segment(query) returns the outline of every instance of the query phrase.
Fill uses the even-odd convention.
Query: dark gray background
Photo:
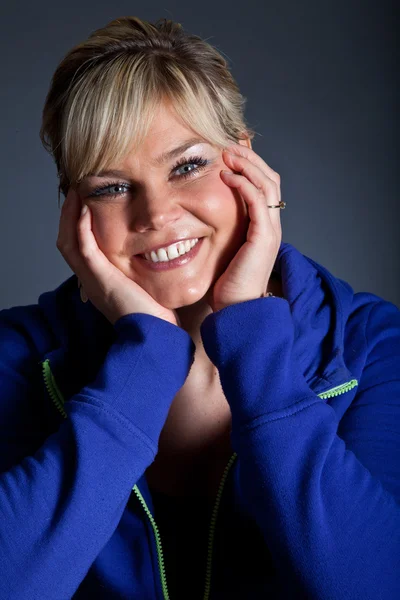
[[[394,2],[342,1],[271,2],[258,0],[236,2],[152,2],[149,9],[147,2],[71,1],[67,3],[11,1],[4,7],[4,0],[0,9],[1,105],[1,133],[0,271],[1,283],[0,308],[36,302],[40,294],[57,286],[73,273],[56,247],[60,210],[57,203],[57,181],[55,165],[40,143],[39,132],[43,105],[53,72],[67,51],[99,27],[120,16],[133,15],[152,21],[164,17],[178,21],[189,31],[206,39],[224,53],[247,101],[247,121],[258,133],[253,143],[254,150],[282,176],[282,197],[288,205],[281,213],[284,241],[289,242],[352,286],[354,290],[372,292],[400,306],[399,264],[400,242],[398,218],[399,184],[396,175],[398,144],[396,68],[399,60],[395,32],[398,25]]]

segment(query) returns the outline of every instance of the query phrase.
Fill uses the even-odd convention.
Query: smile
[[[153,271],[162,271],[183,266],[187,264],[196,257],[200,250],[204,238],[195,238],[191,240],[174,244],[175,250],[169,250],[173,247],[171,245],[168,249],[168,254],[165,249],[158,250],[157,253],[153,252],[150,254],[133,256],[133,259],[139,262],[144,267]],[[159,259],[157,262],[153,262],[154,256]],[[180,249],[183,254],[179,254],[179,247],[182,247]],[[176,252],[177,256],[173,257]],[[168,257],[172,255],[172,259]]]
[[[177,242],[171,245],[166,248],[161,248],[156,251],[152,251],[151,253],[145,253],[144,255],[147,260],[150,260],[155,263],[160,262],[166,262],[188,253],[191,249],[198,242],[198,238],[194,238],[194,239]]]

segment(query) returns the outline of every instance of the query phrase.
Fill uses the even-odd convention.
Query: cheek
[[[207,214],[212,221],[221,221],[227,225],[229,222],[232,226],[238,221],[245,220],[248,214],[247,205],[237,189],[229,186],[219,177],[208,180],[206,185],[200,183],[198,194],[195,194],[197,206],[201,207],[203,215]]]
[[[121,223],[121,219],[115,218],[110,211],[101,209],[96,207],[94,210],[92,207],[92,230],[100,249],[106,254],[117,249],[117,245],[123,239],[122,234],[124,229]]]

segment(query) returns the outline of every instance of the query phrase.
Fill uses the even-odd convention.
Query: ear
[[[252,147],[251,140],[248,138],[244,138],[246,139],[240,139],[238,143],[242,145],[244,145],[252,149]]]

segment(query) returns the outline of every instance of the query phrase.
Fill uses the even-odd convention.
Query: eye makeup
[[[184,172],[176,176],[179,179],[187,179],[196,175],[200,171],[207,167],[211,162],[211,161],[200,156],[190,156],[192,157],[179,159],[174,165],[171,170],[171,174],[181,167],[192,165],[197,165],[189,171]],[[123,196],[126,192],[121,193],[117,192],[113,193],[109,193],[106,191],[110,188],[129,188],[132,186],[125,182],[110,180],[104,182],[102,186],[96,187],[87,197],[102,197],[110,198],[119,196]]]

